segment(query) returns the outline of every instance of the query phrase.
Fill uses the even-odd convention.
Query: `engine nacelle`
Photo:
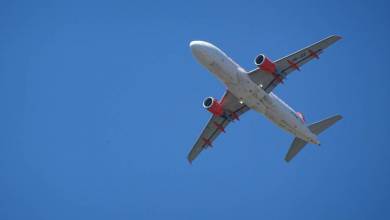
[[[276,67],[274,63],[263,54],[261,54],[257,56],[254,61],[255,65],[259,67],[261,70],[274,74],[276,70]]]
[[[212,97],[208,97],[204,99],[203,103],[203,107],[214,115],[219,116],[221,116],[223,113],[224,112],[222,106],[218,101],[218,100]]]

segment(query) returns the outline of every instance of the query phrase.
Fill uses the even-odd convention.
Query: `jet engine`
[[[203,103],[203,107],[214,115],[219,116],[221,116],[223,114],[223,110],[222,106],[218,101],[218,100],[212,97],[208,97],[204,99]]]
[[[257,56],[254,61],[255,65],[259,67],[259,69],[260,69],[267,72],[271,73],[275,73],[276,67],[274,63],[268,58],[263,54],[261,54]]]

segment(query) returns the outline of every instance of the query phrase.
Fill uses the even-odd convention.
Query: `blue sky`
[[[0,219],[270,219],[390,219],[390,190],[389,105],[389,46],[390,5],[385,1],[241,1],[1,1],[0,6],[0,178]],[[327,50],[320,59],[306,65],[274,91],[295,109],[304,113],[310,123],[336,113],[342,114],[344,119],[320,136],[322,147],[309,145],[288,165],[283,159],[293,138],[255,112],[247,113],[240,121],[229,126],[226,133],[214,143],[215,147],[205,152],[190,166],[186,160],[186,155],[210,115],[200,105],[205,96],[221,97],[225,87],[193,59],[188,45],[191,40],[207,40],[218,46],[248,70],[254,68],[253,59],[258,53],[265,53],[272,59],[276,59],[332,34],[339,34],[344,38]]]

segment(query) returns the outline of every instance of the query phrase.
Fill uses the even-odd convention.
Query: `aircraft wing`
[[[326,38],[320,41],[302,49],[284,57],[274,62],[276,69],[278,75],[274,75],[259,69],[258,68],[248,73],[250,78],[256,83],[262,85],[264,90],[269,93],[280,83],[284,81],[281,81],[294,70],[300,70],[301,66],[313,59],[318,59],[320,54],[324,51],[324,49],[331,45],[340,39],[342,37],[334,35]]]
[[[225,132],[225,129],[230,122],[235,119],[238,119],[238,117],[250,109],[245,104],[240,104],[237,98],[231,93],[228,90],[224,95],[222,99],[221,104],[224,110],[225,114],[224,116],[219,116],[213,115],[209,120],[206,126],[198,138],[187,157],[190,163],[205,149],[212,146],[212,142],[218,137],[221,132]]]

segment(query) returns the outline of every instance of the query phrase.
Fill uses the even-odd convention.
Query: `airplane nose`
[[[202,41],[191,41],[189,47],[190,45],[190,47],[192,51],[192,52],[196,53],[200,53],[201,52],[203,47],[204,47],[204,45]]]
[[[190,46],[192,52],[195,57],[200,60],[203,60],[207,58],[209,53],[210,53],[210,49],[212,48],[209,43],[202,41],[197,40],[195,41],[191,41],[189,46]]]
[[[190,42],[190,46],[191,48],[195,46],[199,46],[207,44],[205,43],[207,42],[196,40]]]
[[[192,50],[195,46],[196,47],[197,44],[198,46],[199,42],[200,41],[191,41],[189,45]]]
[[[198,60],[203,60],[205,56],[205,49],[202,43],[204,43],[201,41],[191,41],[189,46],[190,46],[192,53]]]
[[[194,40],[196,41],[191,41],[189,45],[194,56],[202,65],[206,65],[207,66],[214,62],[214,59],[215,55],[218,51],[218,49],[216,47],[209,43],[204,41]]]

